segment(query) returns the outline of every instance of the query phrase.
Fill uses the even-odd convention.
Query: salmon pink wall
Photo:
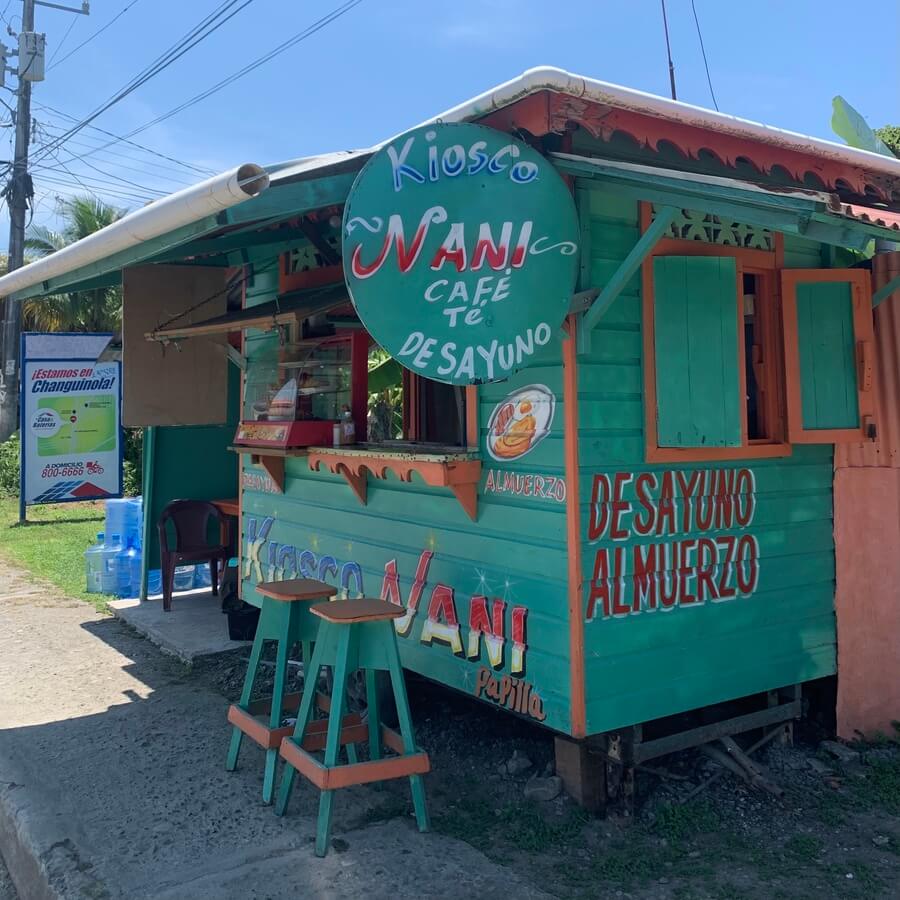
[[[841,738],[852,739],[857,731],[870,736],[879,731],[892,734],[892,720],[900,720],[900,469],[888,467],[838,469],[835,474],[836,612],[837,616],[838,666],[837,732]]]

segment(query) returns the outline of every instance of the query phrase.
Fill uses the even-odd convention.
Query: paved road
[[[223,770],[228,735],[225,700],[125,626],[78,601],[55,598],[53,591],[30,584],[22,573],[0,562],[0,836],[6,854],[17,829],[29,847],[32,872],[17,868],[17,876],[48,883],[57,896],[107,898],[236,898],[492,896],[540,897],[544,895],[467,844],[435,834],[421,835],[405,817],[371,825],[373,810],[383,806],[384,794],[367,787],[341,791],[335,803],[334,835],[342,838],[341,850],[320,861],[311,853],[317,797],[310,785],[298,784],[288,817],[278,818],[260,802],[262,756],[254,747],[242,752],[242,769],[231,775]]]
[[[0,860],[0,900],[17,900],[17,895],[8,871],[1,858]]]

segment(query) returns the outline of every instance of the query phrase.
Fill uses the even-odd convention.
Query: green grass
[[[670,841],[679,842],[696,835],[715,831],[721,822],[710,802],[703,800],[697,800],[684,804],[668,804],[661,807],[657,813],[654,829],[661,836]]]
[[[488,853],[491,843],[498,835],[510,837],[518,847],[532,853],[538,853],[553,847],[570,846],[578,842],[584,826],[589,820],[589,815],[582,810],[576,810],[564,819],[556,821],[547,821],[538,805],[528,802],[511,804],[496,809],[489,805],[482,795],[473,793],[462,802],[449,804],[433,816],[435,829],[440,832],[465,841]]]
[[[797,834],[791,837],[785,845],[785,850],[793,857],[802,862],[812,862],[818,859],[822,855],[824,848],[823,842],[814,836]]]
[[[5,561],[22,566],[36,576],[54,584],[66,595],[90,603],[100,611],[107,611],[106,603],[112,598],[106,595],[88,594],[85,590],[85,573],[84,552],[96,539],[97,532],[103,530],[104,512],[102,503],[82,503],[29,507],[26,525],[18,525],[18,499],[0,499],[0,555]]]
[[[900,815],[900,758],[889,761],[876,761],[866,770],[864,779],[855,779],[852,784],[852,788],[858,803],[866,808],[881,808],[894,815]]]

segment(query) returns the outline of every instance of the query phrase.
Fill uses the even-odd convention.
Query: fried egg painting
[[[487,449],[491,456],[498,461],[508,461],[520,458],[527,454],[550,432],[555,408],[555,397],[547,386],[536,384],[524,387],[511,393],[493,409],[488,424]]]

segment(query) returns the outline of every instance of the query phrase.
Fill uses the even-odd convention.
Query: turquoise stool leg
[[[397,647],[396,633],[392,622],[381,622],[377,624],[389,633],[385,639],[387,661],[397,709],[405,753],[412,754],[417,752],[411,716],[402,668]],[[420,775],[409,775],[414,808],[419,832],[427,832],[430,827],[427,811],[424,784]]]
[[[345,746],[345,750],[347,755],[348,763],[353,764],[358,763],[358,754],[355,743],[347,743]],[[341,717],[342,720],[349,712],[349,690],[345,694]]]
[[[283,713],[283,702],[284,692],[287,675],[287,662],[290,643],[290,620],[294,618],[293,612],[294,606],[281,609],[282,617],[287,620],[282,623],[277,650],[272,700],[269,721],[270,728],[275,729],[280,727]],[[263,803],[269,805],[272,801],[276,768],[278,757],[278,748],[273,748],[266,751],[263,786]]]
[[[325,767],[336,767],[339,752],[342,727],[342,715],[333,713],[342,713],[346,703],[346,688],[351,637],[353,631],[352,627],[341,627],[338,637],[336,659],[334,669],[334,685],[331,710],[333,714],[329,716],[324,762]],[[334,790],[322,790],[320,796],[315,851],[317,856],[324,857],[327,852],[330,833]],[[327,623],[322,623],[320,629],[334,627]]]
[[[311,663],[305,672],[303,692],[292,739],[297,743],[301,744],[312,713],[315,700],[318,675],[324,654],[325,642],[318,639],[314,646]],[[282,779],[275,808],[276,815],[283,815],[289,802],[296,770],[291,765],[284,765]]]
[[[258,628],[251,651],[244,683],[239,703],[243,708],[249,704],[265,638],[263,629]],[[233,726],[231,741],[226,763],[226,771],[234,771],[237,765],[243,734],[237,727]]]
[[[369,747],[370,759],[375,760],[380,759],[382,754],[381,745],[381,727],[376,675],[376,669],[366,669],[367,718],[369,731]]]
[[[306,676],[306,668],[311,664],[312,654],[312,641],[306,640],[301,642],[301,648],[304,671],[304,676]]]

